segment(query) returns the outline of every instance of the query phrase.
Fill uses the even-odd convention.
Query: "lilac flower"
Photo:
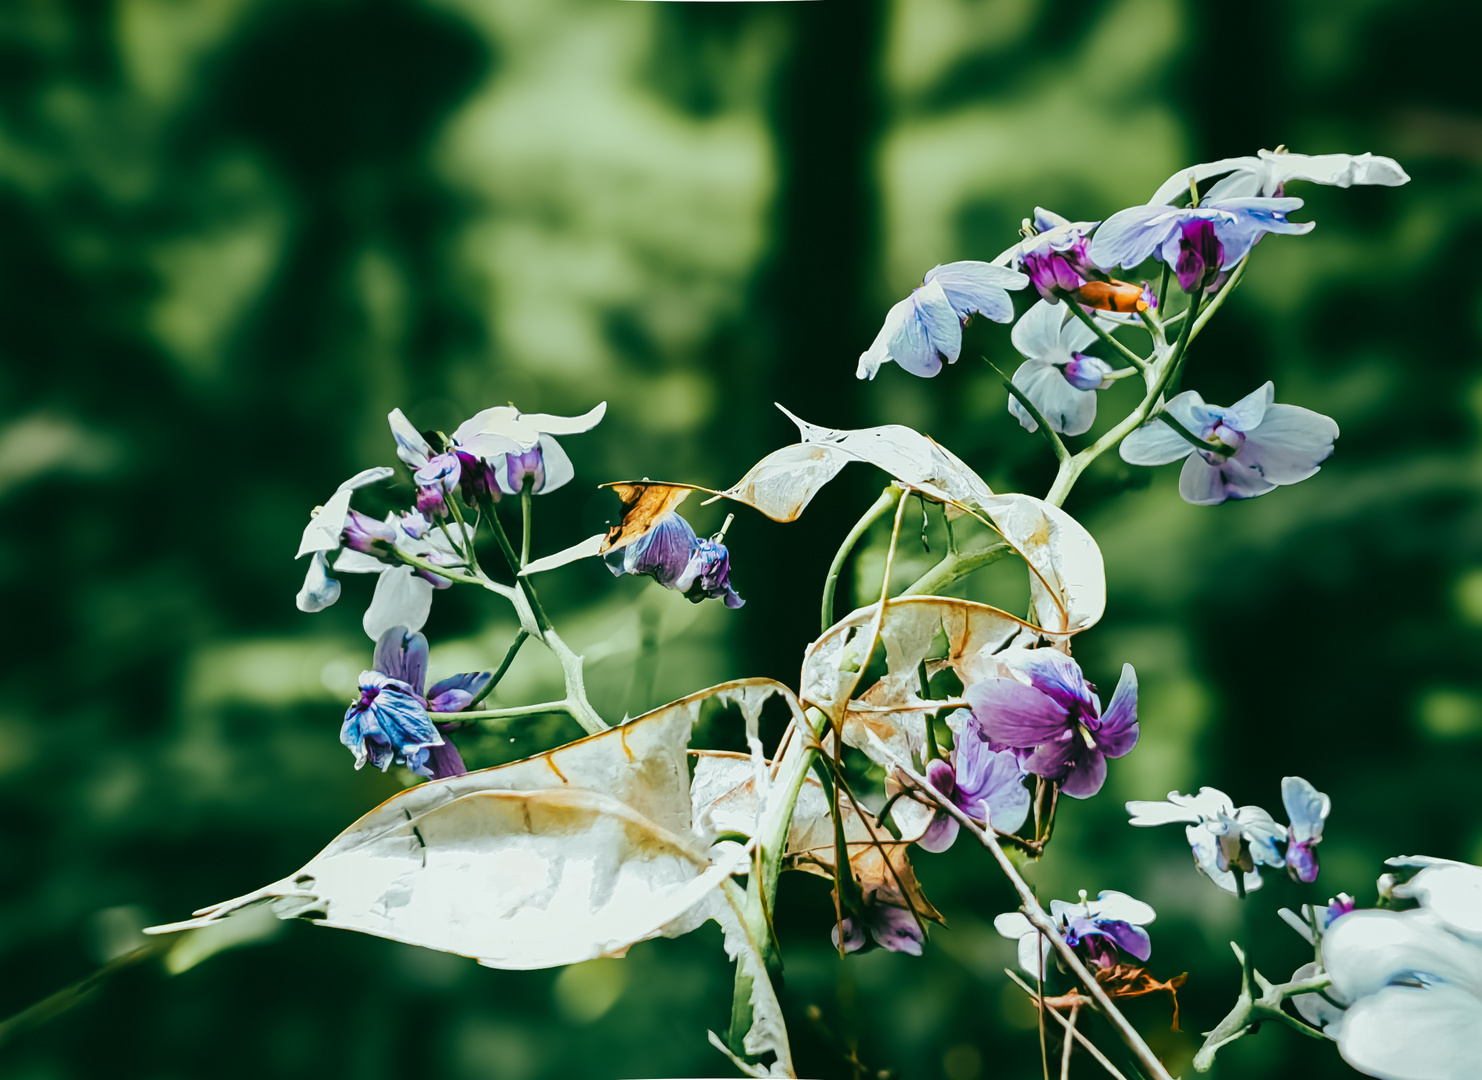
[[[1025,774],[1018,755],[1011,750],[997,750],[983,738],[977,724],[966,710],[958,710],[966,716],[955,732],[955,745],[948,760],[934,759],[927,764],[926,775],[932,785],[973,819],[986,822],[1002,833],[1014,833],[1024,823],[1030,808],[1030,794],[1023,782]],[[933,853],[948,850],[960,832],[958,820],[939,810],[917,844],[925,850]]]
[[[1417,901],[1420,907],[1406,911],[1362,910],[1345,915],[1324,934],[1321,947],[1322,964],[1333,981],[1327,995],[1347,1009],[1330,1011],[1324,1033],[1336,1040],[1343,1059],[1362,1072],[1389,1080],[1469,1080],[1477,1075],[1477,1063],[1482,1060],[1482,867],[1436,859],[1391,859],[1390,863],[1424,866],[1407,884],[1395,886],[1396,896]]]
[[[1126,663],[1106,714],[1102,715],[1099,697],[1085,679],[1078,665],[1062,652],[1051,648],[1006,650],[997,657],[1013,677],[983,678],[963,692],[986,738],[1007,746],[1030,751],[1023,764],[1028,772],[1059,783],[1064,794],[1085,799],[1099,792],[1106,777],[1106,757],[1123,757],[1135,746],[1140,731],[1136,716],[1137,683],[1134,668]]]
[[[868,350],[859,356],[857,378],[872,379],[885,362],[893,360],[910,373],[929,378],[941,371],[941,357],[954,364],[960,353],[962,327],[975,312],[999,323],[1013,320],[1013,307],[1006,291],[1022,289],[1029,283],[1025,276],[1001,266],[974,260],[938,265],[925,275],[924,284],[890,309],[881,330]]]
[[[1110,364],[1083,352],[1096,338],[1095,333],[1063,306],[1042,300],[1023,315],[1014,326],[1010,337],[1015,348],[1028,359],[1014,372],[1012,383],[1032,402],[1054,432],[1076,436],[1090,429],[1097,413],[1097,390],[1112,386]],[[1037,431],[1038,423],[1012,394],[1007,408],[1029,432]],[[1116,324],[1104,321],[1107,330]]]
[[[1199,207],[1178,208],[1166,205],[1138,206],[1119,211],[1099,226],[1088,253],[1096,266],[1134,268],[1152,256],[1177,271],[1186,291],[1208,286],[1219,271],[1230,269],[1248,254],[1255,242],[1267,232],[1302,234],[1313,229],[1313,223],[1291,223],[1285,216],[1303,205],[1301,199],[1245,198],[1202,203]]]
[[[400,409],[394,409],[387,417],[398,448],[398,457],[414,471],[413,478],[418,490],[416,503],[418,511],[424,514],[447,515],[446,498],[461,482],[462,464],[456,452],[448,451],[437,453],[422,435],[407,419]]]
[[[1410,178],[1394,159],[1366,154],[1360,155],[1330,154],[1312,156],[1279,150],[1275,151],[1260,150],[1258,156],[1233,157],[1193,166],[1176,173],[1161,185],[1149,201],[1149,205],[1168,204],[1190,190],[1191,182],[1201,183],[1212,177],[1223,177],[1203,193],[1204,202],[1259,196],[1281,196],[1288,181],[1301,180],[1345,188],[1354,184],[1396,186],[1406,183]]]
[[[1057,306],[1063,297],[1072,297],[1083,306],[1107,311],[1134,313],[1157,305],[1149,289],[1113,279],[1092,263],[1088,255],[1089,233],[1100,223],[1092,221],[1073,222],[1053,212],[1037,207],[1033,220],[1025,220],[1023,231],[1026,239],[1001,254],[994,262],[1026,273],[1044,300]]]
[[[1150,905],[1117,891],[1102,890],[1095,901],[1088,901],[1086,892],[1081,890],[1079,904],[1055,900],[1050,903],[1050,913],[1067,945],[1080,950],[1086,961],[1095,967],[1108,968],[1120,962],[1121,953],[1145,963],[1151,954],[1151,937],[1143,927],[1155,920],[1156,914]],[[993,924],[1001,935],[1017,941],[1020,966],[1032,977],[1038,978],[1049,973],[1050,942],[1020,911],[997,915]]]
[[[1282,867],[1286,860],[1276,845],[1287,837],[1287,830],[1262,809],[1254,806],[1235,807],[1227,795],[1217,789],[1203,787],[1196,796],[1170,792],[1166,801],[1130,801],[1126,805],[1133,826],[1153,826],[1177,822],[1187,822],[1186,835],[1198,867],[1222,891],[1235,895],[1261,888],[1262,881],[1257,866]],[[1243,872],[1243,878],[1237,881],[1235,870]]]
[[[721,599],[728,608],[738,608],[745,603],[729,584],[729,552],[717,538],[700,539],[686,520],[671,511],[648,531],[623,547],[607,553],[604,558],[614,577],[629,574],[650,576],[662,586],[679,591],[695,604],[711,597]]]
[[[606,402],[575,418],[546,414],[524,414],[512,406],[499,406],[481,411],[454,430],[451,442],[462,467],[466,498],[497,497],[494,493],[519,494],[527,477],[531,480],[533,493],[551,492],[569,482],[575,475],[571,461],[553,436],[583,433],[594,427],[605,416]]]
[[[1313,476],[1332,452],[1339,430],[1333,419],[1296,405],[1273,404],[1274,386],[1269,382],[1229,408],[1209,405],[1194,391],[1184,391],[1163,406],[1170,415],[1201,440],[1223,444],[1228,452],[1219,453],[1194,447],[1176,429],[1156,418],[1125,437],[1119,450],[1123,460],[1132,465],[1161,465],[1187,458],[1180,476],[1180,495],[1193,505],[1216,505],[1228,499],[1255,497]]]
[[[1285,859],[1288,870],[1294,879],[1309,883],[1314,882],[1318,875],[1318,862],[1314,847],[1321,841],[1324,824],[1331,809],[1331,800],[1327,795],[1317,791],[1308,781],[1299,777],[1284,777],[1282,783],[1282,797],[1289,821],[1288,842]]]
[[[363,617],[362,624],[367,636],[377,641],[390,627],[399,626],[419,631],[429,617],[434,590],[449,587],[449,579],[425,570],[400,563],[394,554],[399,551],[435,565],[452,567],[463,561],[440,526],[433,529],[421,513],[389,514],[384,522],[374,522],[378,535],[368,550],[354,546],[340,554],[334,565],[335,571],[341,573],[375,573],[379,575],[373,598]],[[465,544],[473,537],[471,528],[454,523],[447,526],[448,534],[463,538]]]
[[[836,924],[830,934],[835,948],[840,947],[840,930],[842,925],[842,947],[847,954],[865,947],[871,940],[888,951],[905,953],[917,956],[922,955],[925,935],[915,916],[908,910],[877,900],[873,895],[865,900],[862,910],[855,915],[844,918],[841,925]]]
[[[456,747],[442,736],[456,724],[437,724],[428,712],[429,706],[438,713],[457,712],[468,706],[493,676],[489,672],[465,673],[438,682],[424,694],[423,688],[428,660],[428,645],[424,636],[397,625],[388,629],[376,643],[372,670],[360,674],[360,696],[346,713],[339,739],[355,756],[357,770],[369,761],[384,772],[393,763],[406,764],[413,772],[436,779],[467,772]]]
[[[344,543],[345,528],[351,514],[350,501],[354,490],[391,477],[393,469],[382,466],[362,471],[340,485],[330,499],[314,512],[303,533],[296,558],[312,553],[313,557],[302,588],[296,598],[297,607],[304,612],[318,612],[337,602],[341,590],[339,582],[329,576],[329,555],[340,550]]]

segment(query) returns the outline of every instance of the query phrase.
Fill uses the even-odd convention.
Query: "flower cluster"
[[[1066,944],[1079,951],[1083,960],[1094,968],[1111,968],[1125,956],[1145,963],[1151,955],[1151,938],[1144,927],[1155,920],[1154,908],[1122,892],[1103,890],[1093,902],[1082,889],[1079,902],[1050,901],[1050,915]],[[993,927],[1003,936],[1017,942],[1020,967],[1034,978],[1039,978],[1053,969],[1049,962],[1051,946],[1047,937],[1019,911],[996,916]]]
[[[1132,801],[1125,804],[1133,826],[1151,826],[1182,822],[1198,868],[1224,892],[1241,895],[1262,887],[1259,866],[1285,867],[1295,880],[1311,883],[1319,876],[1315,846],[1320,842],[1331,805],[1330,798],[1299,777],[1283,778],[1282,799],[1291,825],[1281,825],[1267,811],[1254,805],[1236,808],[1228,796],[1218,789],[1203,787],[1195,796],[1170,792],[1166,801]]]

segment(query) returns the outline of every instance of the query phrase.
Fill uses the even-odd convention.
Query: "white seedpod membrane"
[[[704,701],[714,698],[740,705],[751,734],[765,698],[780,693],[798,717],[796,701],[785,687],[761,678],[714,686],[612,729],[535,757],[409,788],[363,816],[297,873],[236,899],[201,910],[195,919],[149,929],[154,934],[208,926],[258,903],[269,902],[280,919],[297,917],[472,957],[492,967],[523,968],[554,966],[621,953],[639,939],[687,932],[715,913],[707,900],[724,879],[746,868],[746,850],[732,844],[718,849],[714,863],[706,853],[706,836],[692,830],[686,746]]]

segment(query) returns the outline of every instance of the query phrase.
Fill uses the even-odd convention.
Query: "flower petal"
[[[1253,432],[1261,423],[1274,399],[1274,385],[1270,380],[1252,392],[1225,411],[1225,422],[1238,431],[1246,433]]]
[[[1168,424],[1154,418],[1126,436],[1120,445],[1119,454],[1124,461],[1132,465],[1155,466],[1171,463],[1186,457],[1194,451],[1194,447]],[[1165,408],[1182,422],[1193,406],[1202,405],[1202,400],[1194,391],[1187,391],[1168,402]]]
[[[1455,932],[1475,938],[1482,938],[1482,867],[1453,862],[1424,869],[1407,883],[1394,887],[1395,896],[1417,899],[1425,909],[1445,923]]]
[[[963,691],[974,716],[989,739],[1012,747],[1031,748],[1049,742],[1066,733],[1068,713],[1065,708],[1035,688],[1006,677],[982,680]]]
[[[1372,909],[1352,912],[1335,921],[1323,937],[1323,959],[1336,989],[1352,1001],[1377,992],[1395,979],[1421,976],[1454,984],[1482,995],[1482,949],[1450,932],[1443,921],[1423,909],[1400,912]]]
[[[1071,767],[1065,777],[1060,783],[1061,793],[1079,799],[1089,798],[1099,793],[1105,781],[1107,773],[1106,756],[1097,750],[1085,749],[1073,756],[1070,763]]]
[[[1099,919],[1119,920],[1134,925],[1144,925],[1155,921],[1156,912],[1150,905],[1121,892],[1113,890],[1101,890],[1096,900],[1089,902],[1088,909],[1092,917]]]
[[[302,587],[296,597],[296,604],[299,610],[312,613],[320,611],[334,604],[341,594],[341,583],[329,576],[327,559],[323,551],[315,551]]]
[[[961,351],[961,321],[948,298],[940,281],[928,281],[913,293],[916,304],[917,316],[924,328],[931,346],[941,353],[949,363],[955,362]]]
[[[1293,484],[1312,476],[1333,452],[1333,444],[1339,434],[1338,425],[1329,417],[1298,406],[1278,404],[1268,408],[1259,427],[1249,432],[1237,460],[1255,470],[1266,480],[1275,485]]]
[[[605,401],[582,414],[570,417],[541,413],[522,414],[519,420],[539,434],[558,435],[572,435],[587,432],[596,426],[605,416],[607,405]]]
[[[1293,180],[1305,180],[1321,184],[1346,188],[1354,184],[1369,185],[1398,186],[1410,181],[1410,177],[1394,159],[1366,153],[1358,155],[1339,154],[1309,155],[1288,152],[1278,153],[1262,150],[1259,159],[1268,162],[1277,185]]]
[[[434,586],[415,575],[412,566],[385,567],[379,578],[372,601],[365,613],[362,624],[365,632],[372,640],[377,640],[388,630],[397,625],[419,631],[429,617]]]
[[[1217,505],[1231,498],[1245,498],[1258,496],[1274,490],[1277,485],[1268,481],[1257,472],[1232,459],[1220,465],[1211,465],[1197,452],[1187,459],[1180,474],[1179,490],[1182,497],[1192,505]]]
[[[924,850],[933,853],[940,853],[950,848],[959,834],[960,826],[957,820],[946,813],[938,812],[934,817],[924,833],[915,843]]]
[[[389,628],[378,637],[373,656],[373,669],[390,678],[399,680],[410,686],[414,692],[420,695],[423,689],[429,656],[428,640],[422,634],[408,630],[404,625],[396,625]]]
[[[1131,269],[1145,261],[1177,227],[1179,211],[1164,205],[1145,205],[1128,208],[1113,214],[1097,230],[1088,249],[1089,259],[1098,267],[1109,269],[1119,266]]]
[[[1149,200],[1147,204],[1165,207],[1189,191],[1191,180],[1202,184],[1206,179],[1234,172],[1252,172],[1260,166],[1260,159],[1252,156],[1242,156],[1223,159],[1186,168],[1174,174],[1163,183]],[[1210,192],[1203,192],[1205,198],[1209,197]],[[1250,195],[1259,193],[1251,190]]]
[[[1353,1004],[1335,1027],[1340,1054],[1353,1067],[1372,1076],[1397,1080],[1468,1080],[1478,1075],[1478,1063],[1482,1061],[1482,999],[1450,985],[1421,988],[1388,987]]]
[[[1042,298],[1018,319],[1011,331],[1011,342],[1014,348],[1029,360],[1067,360],[1060,353],[1070,351],[1062,348],[1060,336],[1067,310],[1064,304],[1052,304]]]
[[[1172,804],[1164,801],[1133,801],[1126,802],[1125,807],[1131,817],[1130,824],[1136,826],[1155,826],[1178,822],[1196,823],[1204,820],[1198,810],[1191,807]]]
[[[1097,923],[1101,933],[1113,941],[1121,951],[1140,961],[1147,962],[1151,953],[1151,939],[1147,931],[1141,927],[1122,920],[1110,919],[1104,920],[1098,919]]]
[[[1102,718],[1094,737],[1098,749],[1108,757],[1119,758],[1130,752],[1138,740],[1140,728],[1137,719],[1137,705],[1138,685],[1135,671],[1131,663],[1125,663],[1111,702]]]
[[[574,467],[568,455],[552,436],[544,434],[538,439],[544,465],[544,481],[538,490],[542,493],[548,493],[561,487],[574,478],[575,474]]]
[[[889,951],[918,956],[922,955],[925,935],[913,914],[906,910],[889,905],[881,904],[875,908],[869,930],[878,944]]]
[[[1098,404],[1095,390],[1078,389],[1070,383],[1060,369],[1047,363],[1028,361],[1015,372],[1013,381],[1046,420],[1052,430],[1065,435],[1079,435],[1089,430],[1094,423]],[[1017,400],[1011,397],[1010,409],[1028,430],[1034,431],[1038,425]]]
[[[397,446],[397,454],[401,461],[414,470],[419,469],[426,465],[433,455],[433,448],[399,408],[393,410],[388,415],[388,421]]]
[[[349,511],[352,490],[342,485],[313,516],[303,532],[295,559],[311,552],[324,552],[337,550],[341,545],[345,519]]]
[[[924,282],[938,282],[957,316],[962,320],[974,313],[981,314],[993,321],[1007,323],[1013,320],[1013,305],[1005,290],[1020,290],[1028,285],[1028,277],[1004,267],[981,261],[960,261],[937,266],[925,275]]]
[[[1294,843],[1303,843],[1321,837],[1325,820],[1331,809],[1331,799],[1327,795],[1317,791],[1311,783],[1300,777],[1283,777],[1281,788],[1282,800],[1290,825],[1289,834]]]

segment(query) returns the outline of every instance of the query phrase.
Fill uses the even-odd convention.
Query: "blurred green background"
[[[1474,4],[1377,0],[1210,5],[1172,0],[913,0],[668,4],[586,0],[11,0],[0,7],[0,566],[12,631],[0,689],[1,1013],[9,1015],[133,945],[136,929],[281,877],[400,782],[352,765],[336,737],[344,702],[371,653],[358,624],[371,582],[349,577],[341,604],[312,618],[293,608],[304,565],[291,559],[306,513],[354,470],[393,461],[386,411],[443,429],[491,403],[568,413],[611,402],[598,430],[566,441],[580,479],[540,503],[536,549],[550,552],[601,527],[613,507],[596,482],[647,475],[721,486],[794,434],[773,400],[827,425],[909,422],[933,434],[1004,490],[1044,491],[1053,462],[1006,413],[1004,390],[977,357],[1015,364],[1004,327],[974,324],[959,365],[926,382],[891,367],[861,386],[852,371],[889,307],[939,261],[994,257],[1037,203],[1085,219],[1140,202],[1178,166],[1266,147],[1393,154],[1415,177],[1404,189],[1301,189],[1315,233],[1271,240],[1193,358],[1188,382],[1221,403],[1274,378],[1279,398],[1334,415],[1344,434],[1318,478],[1252,502],[1202,510],[1178,500],[1175,468],[1150,472],[1103,460],[1067,504],[1103,543],[1110,581],[1109,615],[1076,652],[1103,687],[1129,659],[1143,680],[1143,742],[1093,803],[1067,805],[1050,858],[1029,872],[1045,897],[1122,888],[1155,904],[1153,971],[1194,973],[1182,1001],[1185,1028],[1210,1028],[1234,998],[1233,936],[1271,977],[1285,977],[1307,950],[1272,912],[1308,897],[1282,878],[1242,905],[1198,878],[1178,830],[1130,830],[1120,802],[1210,784],[1273,808],[1282,774],[1303,774],[1335,797],[1317,897],[1347,889],[1369,903],[1382,857],[1407,852],[1482,860],[1482,499],[1477,247],[1482,241],[1482,88],[1457,51],[1479,28]],[[0,1074],[18,1078],[349,1077],[543,1078],[726,1075],[703,1033],[728,1021],[730,980],[715,928],[563,971],[493,972],[459,958],[293,923],[274,942],[221,955],[181,975],[132,970],[65,1017],[0,1049]],[[840,964],[830,951],[828,883],[787,876],[780,924],[795,1055],[805,1076],[847,1077],[849,1041],[870,1070],[949,1080],[1039,1074],[1033,1011],[1001,975],[1013,952],[989,925],[1013,901],[982,855],[963,844],[917,868],[948,922],[921,960],[877,952]],[[883,479],[853,467],[791,527],[742,511],[728,537],[744,609],[731,613],[583,564],[542,586],[566,639],[587,655],[595,705],[613,720],[726,678],[762,674],[793,682],[834,546]],[[437,673],[496,663],[515,628],[504,610],[454,591],[439,595],[428,629]],[[1218,1076],[1351,1076],[1330,1047],[1270,1029],[1223,1054]],[[507,761],[578,734],[555,718],[468,742],[473,764]],[[1131,1008],[1176,1072],[1188,1073],[1196,1036],[1168,1033],[1166,1002]],[[496,696],[504,704],[549,697],[554,669],[529,651]],[[719,523],[719,506],[686,509],[702,533]]]

